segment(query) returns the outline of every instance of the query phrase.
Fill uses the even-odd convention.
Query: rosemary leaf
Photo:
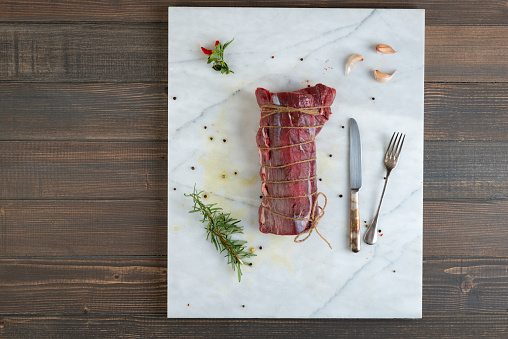
[[[193,208],[189,213],[200,213],[203,217],[202,222],[206,224],[205,229],[207,233],[206,237],[215,247],[219,253],[224,253],[228,261],[228,265],[231,264],[233,270],[237,271],[239,283],[242,275],[241,265],[250,264],[242,260],[256,255],[245,249],[246,241],[238,239],[232,239],[231,235],[238,234],[243,234],[243,227],[239,225],[240,220],[232,218],[230,213],[224,213],[222,208],[216,207],[216,204],[204,204],[201,200],[201,194],[204,191],[197,191],[195,187],[193,193],[184,195],[192,198],[194,203]]]

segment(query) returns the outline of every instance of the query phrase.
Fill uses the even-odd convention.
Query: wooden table
[[[506,1],[365,1],[204,1],[148,1],[120,0],[111,5],[106,2],[94,3],[82,0],[42,1],[2,0],[0,9],[0,338],[49,337],[235,337],[274,336],[299,338],[352,336],[367,337],[504,337],[508,336],[508,44],[508,14]],[[167,5],[213,6],[249,5],[253,6],[306,7],[426,8],[425,136],[423,320],[166,320],[166,283],[168,274],[179,274],[166,271],[167,107]]]

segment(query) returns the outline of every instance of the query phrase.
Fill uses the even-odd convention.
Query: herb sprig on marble
[[[216,207],[216,204],[204,204],[201,200],[201,195],[204,191],[197,191],[195,187],[193,193],[184,195],[192,198],[194,203],[193,208],[189,213],[200,213],[203,217],[201,221],[206,224],[205,229],[207,233],[206,239],[212,242],[217,250],[221,253],[225,252],[225,256],[228,260],[228,264],[231,264],[233,270],[237,271],[239,283],[242,275],[241,265],[252,265],[251,263],[247,263],[242,260],[256,255],[245,249],[246,241],[238,239],[233,239],[233,235],[243,234],[243,227],[238,225],[240,220],[232,218],[230,213],[224,213],[222,208]]]
[[[219,71],[224,74],[234,73],[229,67],[224,60],[224,53],[227,46],[233,42],[233,39],[222,45],[218,40],[215,42],[215,49],[213,50],[208,49],[200,47],[204,54],[208,55],[207,64],[213,63],[212,67],[215,71]]]

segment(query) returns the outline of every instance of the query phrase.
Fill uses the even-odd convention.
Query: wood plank
[[[60,141],[34,142],[0,141],[0,156],[2,160],[0,166],[0,199],[99,199],[111,198],[120,199],[135,199],[139,198],[162,199],[166,197],[167,183],[167,143],[163,142],[64,142]]]
[[[23,256],[117,256],[122,255],[159,256],[167,254],[167,206],[165,201],[153,200],[91,200],[2,200],[0,204],[0,256],[5,258]],[[456,256],[469,257],[508,257],[508,229],[505,224],[508,217],[508,200],[498,200],[490,202],[424,201],[424,254],[428,257]]]
[[[467,257],[508,257],[508,227],[505,226],[508,219],[508,199],[486,202],[448,201],[424,201],[424,255],[432,257],[462,256]]]
[[[70,315],[120,313],[162,313],[166,308],[167,293],[166,288],[167,274],[165,258],[143,258],[139,259],[111,258],[103,259],[79,258],[77,259],[0,259],[0,297],[2,314],[10,314],[21,313],[25,314]]]
[[[489,84],[483,83],[459,84],[427,83],[425,87],[425,140],[497,140],[508,141],[508,135],[508,89],[508,84],[504,83]]]
[[[508,278],[508,258],[491,259],[481,258],[478,259],[424,260],[424,281],[423,296],[424,314],[446,315],[451,314],[481,314],[488,315],[492,314],[503,315],[508,318],[508,286],[506,282]]]
[[[0,122],[0,140],[167,140],[167,104],[166,83],[143,84],[139,83],[0,83]],[[508,140],[508,117],[499,113],[508,111],[508,83],[426,83],[425,88],[425,140],[487,140],[504,141]]]
[[[436,82],[506,82],[508,78],[508,26],[426,26],[425,71],[425,81]]]
[[[129,258],[90,258],[37,258],[0,259],[0,300],[2,300],[2,314],[17,315],[78,316],[83,314],[109,316],[113,314],[152,314],[157,313],[164,317],[166,310],[166,292],[167,284],[166,259],[161,257]],[[490,259],[486,258],[472,259],[459,258],[438,260],[432,259],[424,260],[423,279],[423,309],[425,317],[452,315],[457,316],[473,314],[507,316],[508,288],[506,281],[508,274],[508,258]]]
[[[158,256],[167,254],[167,202],[159,200],[63,200],[1,200],[0,205],[0,257],[33,256],[108,256],[125,255]]]
[[[166,84],[160,83],[151,84],[135,83],[131,84],[113,83],[87,83],[83,84],[55,83],[0,83],[0,122],[0,140],[116,140],[167,140],[167,103]]]
[[[0,185],[0,199],[133,199],[140,198],[163,199],[167,193],[167,142],[90,142],[68,141],[5,141],[0,143],[1,172]],[[507,186],[508,142],[448,142],[428,141],[425,145],[424,198],[436,200],[455,199],[474,199],[479,200],[506,199],[508,195]]]
[[[444,200],[449,199],[474,199],[483,200],[508,198],[508,173],[506,169],[508,165],[508,142],[450,142],[428,141],[425,145],[424,155],[425,159],[424,174],[424,199]]]
[[[1,34],[0,39],[0,81],[61,82],[167,82],[167,24],[159,23],[138,25],[116,24],[38,24],[22,25],[3,23],[0,27]],[[508,26],[426,26],[426,68],[425,79],[429,82],[506,82],[508,78]]]
[[[167,7],[183,5],[177,1],[164,1],[158,0],[146,1],[124,0],[116,1],[114,6],[106,2],[91,2],[83,0],[73,0],[62,2],[43,3],[26,0],[3,0],[0,5],[0,21],[64,22],[73,21],[120,22],[126,21],[133,22],[167,22]],[[501,1],[484,1],[480,7],[476,0],[465,0],[458,2],[450,0],[444,1],[423,0],[417,1],[395,0],[381,2],[366,0],[348,0],[331,2],[322,0],[315,1],[299,0],[258,1],[238,0],[233,2],[227,1],[187,0],[184,6],[196,6],[285,7],[311,7],[368,8],[415,8],[426,9],[426,21],[428,25],[445,25],[456,24],[467,25],[484,24],[497,25],[508,24],[505,3]]]
[[[34,24],[30,25],[0,24],[0,80],[37,82],[44,81],[75,82],[85,81],[118,82],[167,81],[167,24],[132,25],[124,24]]]
[[[0,320],[0,335],[4,335],[8,338],[29,338],[36,332],[39,337],[48,338],[172,338],[293,338],[298,339],[317,338],[371,338],[374,332],[377,338],[500,338],[508,336],[507,316],[480,316],[476,315],[458,316],[448,315],[437,317],[428,317],[418,320],[377,320],[339,319],[335,320],[321,319],[308,319],[288,320],[270,319],[236,320],[214,319],[165,319],[163,315],[122,316],[116,315],[101,317],[90,315],[81,316],[8,316]]]

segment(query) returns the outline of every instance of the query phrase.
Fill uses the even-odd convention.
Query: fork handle
[[[368,229],[364,235],[364,240],[367,244],[372,245],[374,245],[377,241],[378,222],[381,205],[382,204],[386,188],[390,172],[388,172],[386,176],[385,182],[380,200],[377,211],[372,222],[371,223]]]
[[[351,250],[356,253],[360,251],[361,236],[360,235],[360,228],[359,205],[359,194],[358,190],[352,190],[351,193],[350,221],[350,242]]]

